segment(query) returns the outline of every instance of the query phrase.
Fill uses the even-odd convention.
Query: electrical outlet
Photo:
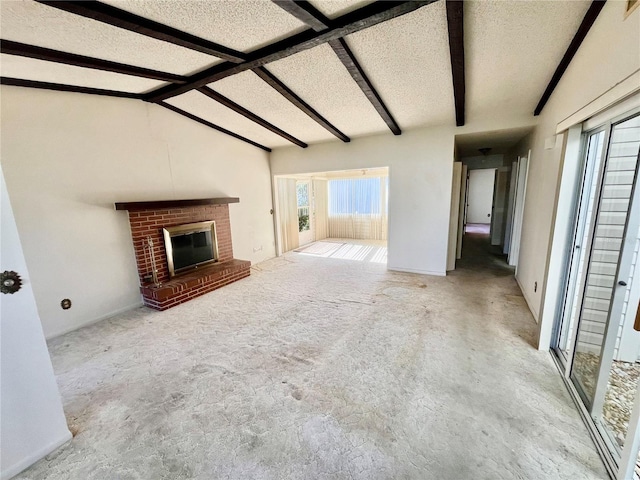
[[[262,247],[263,249],[262,245],[258,247],[254,247],[253,250],[254,253],[260,251],[262,251]]]
[[[534,282],[534,293],[537,292],[537,282],[538,281]]]

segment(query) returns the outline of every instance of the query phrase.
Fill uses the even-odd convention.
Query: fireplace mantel
[[[116,210],[140,211],[141,210],[154,210],[176,208],[180,208],[209,205],[223,205],[233,203],[239,203],[239,198],[235,197],[221,197],[217,198],[190,199],[176,200],[165,200],[153,201],[131,202],[117,202],[114,204]]]

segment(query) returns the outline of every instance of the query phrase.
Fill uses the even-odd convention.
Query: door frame
[[[521,237],[526,198],[526,192],[528,180],[528,174],[531,156],[531,150],[529,150],[527,156],[520,156],[518,159],[518,169],[517,182],[515,196],[514,219],[513,217],[510,247],[510,251],[508,257],[508,265],[516,267],[515,275],[518,271],[518,263]]]

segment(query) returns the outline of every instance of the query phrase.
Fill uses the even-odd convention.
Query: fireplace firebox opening
[[[218,250],[215,221],[204,221],[163,228],[163,233],[169,273],[171,277],[187,272],[200,266],[218,261]]]

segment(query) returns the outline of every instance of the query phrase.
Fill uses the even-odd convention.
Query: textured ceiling
[[[264,0],[254,0],[230,1],[178,0],[130,1],[106,0],[105,3],[141,16],[240,51],[249,51],[306,29],[306,25],[270,1]]]
[[[553,73],[577,30],[591,2],[587,0],[557,1],[531,1],[474,0],[465,2],[465,50],[467,114],[468,122],[507,112],[532,114]]]
[[[290,145],[288,141],[277,135],[263,128],[239,114],[231,110],[215,101],[196,91],[192,91],[169,99],[166,102],[201,118],[261,144],[265,146],[272,147]]]
[[[530,116],[590,4],[589,0],[526,1],[472,0],[465,1],[466,122],[475,124],[504,115]],[[445,6],[443,0],[344,38],[401,129],[440,124],[454,125],[454,105]],[[69,13],[30,0],[4,1],[0,1],[1,38],[48,48],[187,76],[221,61],[217,58]],[[105,0],[114,6],[245,53],[306,29],[305,25],[269,0],[167,0],[125,1]],[[325,44],[266,65],[267,69],[336,127],[350,137],[391,132],[330,47]],[[339,141],[250,71],[212,83],[210,87],[304,142]],[[3,76],[131,92],[144,93],[163,84],[158,81],[2,54],[1,67]],[[189,92],[167,102],[271,148],[291,144],[286,140],[199,93]],[[312,4],[329,18],[334,18],[369,4],[370,0],[312,0]]]
[[[137,93],[155,89],[166,84],[164,82],[126,75],[61,64],[34,59],[2,54],[0,58],[0,74],[5,77],[10,77],[22,79],[89,87]]]
[[[209,85],[209,87],[222,94],[288,133],[307,142],[325,141],[335,138],[331,133],[322,127],[278,93],[252,72],[248,71]]]
[[[332,19],[340,16],[362,7],[373,2],[370,0],[313,0],[309,2],[328,18]]]
[[[317,47],[269,64],[267,68],[288,86],[344,133],[349,136],[354,136],[389,131],[387,126],[353,80],[333,51],[326,43]]]
[[[347,41],[372,83],[387,105],[393,116],[402,128],[410,128],[422,125],[445,124],[454,122],[453,95],[445,6],[445,2],[438,2],[409,14],[361,31],[347,37]]]
[[[219,62],[218,58],[121,29],[28,0],[20,1],[4,1],[0,2],[0,30],[2,39],[15,41],[72,53],[178,74],[188,74]]]

